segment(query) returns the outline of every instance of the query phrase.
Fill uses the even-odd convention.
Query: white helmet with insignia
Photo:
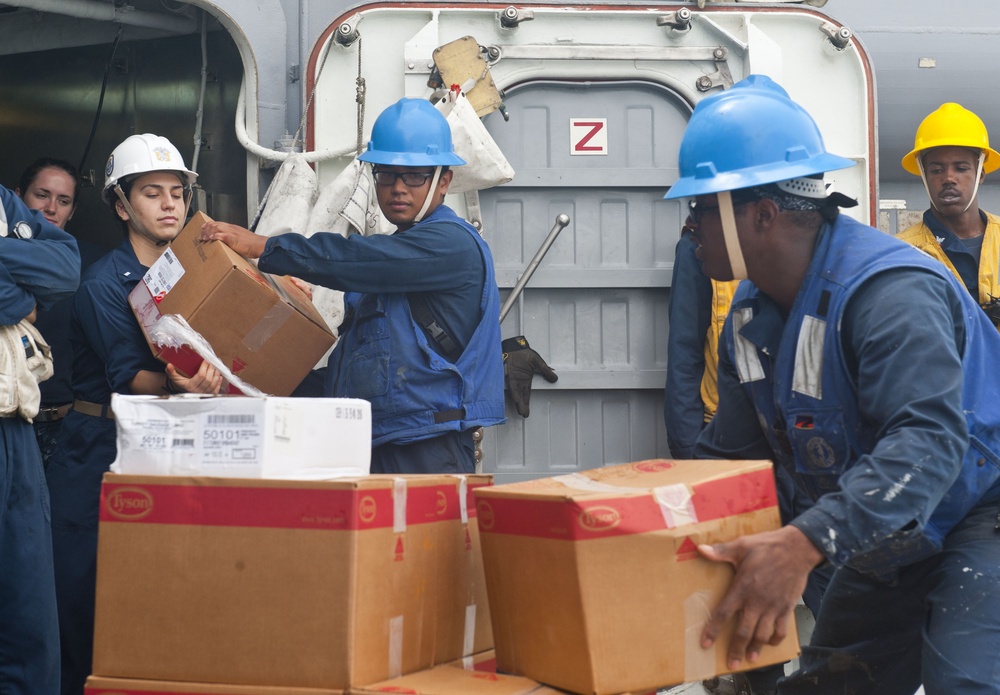
[[[129,179],[147,172],[160,171],[169,171],[178,172],[187,189],[194,183],[198,175],[186,168],[183,158],[177,148],[165,137],[147,133],[131,135],[114,149],[108,160],[106,168],[106,178],[102,193],[105,202],[111,204],[115,197],[114,192],[115,187]]]

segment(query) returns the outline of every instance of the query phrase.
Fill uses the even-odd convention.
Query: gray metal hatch
[[[502,300],[506,297],[559,214],[568,214],[571,223],[558,237],[503,323],[504,338],[522,334],[559,374],[559,382],[551,384],[535,378],[529,419],[522,419],[508,403],[508,424],[486,430],[483,470],[495,474],[498,482],[564,473],[597,466],[668,455],[662,413],[666,358],[668,293],[674,250],[682,220],[678,202],[662,200],[666,189],[676,178],[677,148],[691,108],[679,95],[657,84],[635,81],[583,82],[538,81],[509,90],[505,96],[510,122],[493,113],[483,121],[517,173],[510,184],[480,192],[484,235],[493,251]],[[607,144],[596,154],[573,154],[582,139]],[[599,123],[607,138],[592,132]]]

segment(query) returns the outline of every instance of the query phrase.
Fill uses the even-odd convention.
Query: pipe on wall
[[[185,34],[193,33],[198,28],[195,18],[139,10],[127,4],[119,7],[103,2],[92,0],[4,0],[4,5],[98,21],[109,21],[124,24]]]

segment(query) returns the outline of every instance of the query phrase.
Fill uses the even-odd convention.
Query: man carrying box
[[[697,199],[695,230],[706,274],[715,279],[747,278],[735,295],[720,347],[718,411],[697,442],[695,456],[718,458],[773,458],[816,503],[778,531],[749,535],[732,542],[698,548],[706,558],[735,566],[734,582],[702,630],[702,646],[713,645],[730,619],[737,621],[727,660],[733,670],[754,662],[763,645],[780,641],[811,569],[827,561],[837,568],[826,592],[810,645],[804,649],[800,670],[778,684],[778,693],[913,693],[922,682],[928,695],[1000,692],[996,653],[1000,638],[1000,540],[997,528],[1000,499],[1000,374],[991,363],[1000,352],[1000,336],[963,286],[938,262],[898,240],[838,213],[846,198],[827,192],[821,174],[853,165],[853,161],[827,153],[814,120],[769,78],[753,75],[727,91],[701,101],[693,113],[680,147],[681,178],[665,197]]]
[[[372,473],[474,473],[475,465],[473,434],[476,428],[505,422],[498,294],[491,251],[475,229],[442,203],[453,175],[448,167],[466,164],[454,153],[448,121],[427,100],[405,98],[387,108],[374,123],[371,143],[359,159],[372,164],[380,210],[398,229],[393,235],[349,236],[323,232],[308,238],[293,233],[265,239],[231,223],[208,222],[201,238],[221,240],[243,256],[260,259],[261,271],[293,276],[347,293],[340,339],[328,362],[325,391],[326,396],[366,399],[372,403]]]

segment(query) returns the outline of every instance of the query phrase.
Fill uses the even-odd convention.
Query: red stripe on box
[[[777,497],[773,473],[770,467],[716,480],[706,481],[695,485],[694,500],[699,520],[711,520],[777,506]]]
[[[477,661],[473,661],[471,670],[481,672],[492,673],[496,673],[497,665],[495,656],[490,658],[484,659]]]
[[[491,487],[491,483],[484,483],[480,484],[467,484],[467,497],[466,501],[468,518],[472,519],[476,518],[476,503],[474,493],[476,489]]]
[[[101,687],[87,686],[84,691],[84,695],[202,695],[196,690],[187,690],[183,692],[170,690],[170,691],[159,690],[155,691],[139,690],[130,688],[110,687]]]
[[[477,502],[479,528],[483,532],[575,541],[645,533],[669,528],[659,505],[651,494],[593,500],[584,498],[578,499],[545,500],[530,498],[482,497]],[[777,500],[771,469],[763,469],[696,484],[692,495],[697,521],[701,522],[755,511],[776,506]]]
[[[387,488],[371,489],[268,488],[257,487],[104,483],[102,489],[100,516],[101,522],[306,529],[352,530],[394,527],[393,491]],[[407,487],[406,524],[417,524],[460,519],[457,485]]]

